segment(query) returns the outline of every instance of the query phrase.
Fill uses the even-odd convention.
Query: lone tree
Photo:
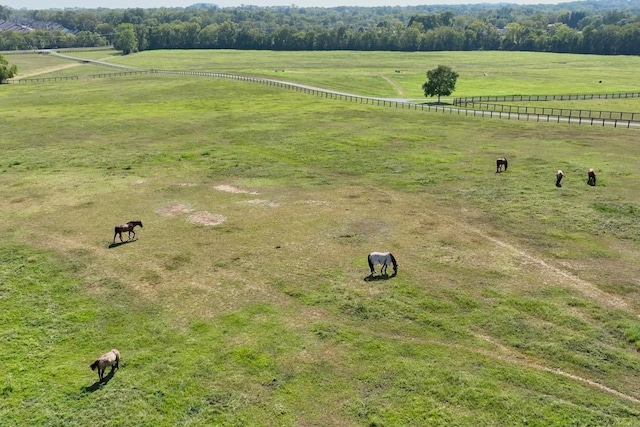
[[[452,70],[451,67],[440,65],[436,68],[431,70],[426,73],[428,79],[422,86],[426,98],[427,97],[438,96],[438,102],[439,104],[441,95],[448,96],[454,91],[457,79],[459,74]]]
[[[122,51],[123,55],[129,55],[127,54],[138,52],[138,42],[136,34],[134,25],[129,23],[124,23],[119,25],[116,29],[115,39],[113,44],[115,49]]]
[[[16,64],[10,65],[4,57],[0,55],[0,84],[4,83],[8,79],[13,78],[18,72]]]

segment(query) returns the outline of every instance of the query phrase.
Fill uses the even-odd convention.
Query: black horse
[[[560,188],[561,186],[561,180],[563,179],[564,175],[562,171],[563,170],[558,170],[556,176],[556,187]]]
[[[123,232],[128,232],[128,241],[132,240],[132,233],[134,239],[136,234],[134,228],[137,226],[143,227],[142,222],[140,221],[129,221],[128,223],[115,226],[114,233],[113,243],[115,244],[116,235],[120,237],[120,241],[123,242],[122,235]]]
[[[498,173],[502,172],[503,169],[502,169],[504,166],[504,171],[506,171],[508,167],[508,162],[506,158],[502,157],[496,160],[496,173]]]
[[[588,185],[592,186],[596,186],[596,175],[593,169],[592,168],[588,170],[588,182],[587,180]]]

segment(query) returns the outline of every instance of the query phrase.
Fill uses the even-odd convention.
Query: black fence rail
[[[554,123],[583,124],[640,129],[640,123],[633,120],[610,117],[606,118],[564,116],[557,114],[528,112],[488,111],[477,109],[469,109],[456,106],[431,105],[429,104],[362,96],[330,91],[298,84],[262,78],[225,73],[194,71],[155,70],[139,70],[114,73],[105,73],[88,76],[88,78],[109,78],[153,73],[174,75],[222,78],[257,83],[295,91],[325,98],[358,103],[362,104],[419,111],[426,111],[452,115],[461,115],[475,117],[507,119]],[[58,77],[34,79],[21,79],[14,82],[35,82],[65,80],[78,80],[78,76],[71,77]],[[555,112],[561,112],[557,108]]]
[[[63,76],[61,77],[53,77],[33,78],[13,79],[7,80],[8,83],[17,84],[30,83],[34,83],[55,82],[69,80],[80,80],[80,76]],[[84,76],[82,79],[86,80],[91,79],[119,77],[152,73],[155,71],[147,70],[137,70],[135,71],[128,71],[113,73],[103,73],[91,75]]]
[[[508,105],[476,102],[478,103],[464,102],[460,106],[464,108],[491,111],[520,114],[537,114],[554,116],[584,118],[588,119],[625,120],[640,122],[640,113],[628,112],[600,111],[594,110],[561,108],[539,107]]]
[[[79,80],[79,76],[63,76],[61,77],[47,77],[35,78],[13,79],[7,80],[7,83],[12,84],[33,83],[37,83],[58,82],[72,80]]]
[[[467,109],[459,108],[457,112],[464,112],[464,116],[469,116],[480,117],[521,120],[552,123],[585,124],[605,127],[605,126],[640,129],[640,123],[629,120],[620,119],[590,118],[563,116],[546,114],[524,113],[513,113],[497,111],[491,111]],[[453,111],[457,108],[451,108]]]
[[[548,111],[544,113],[540,112],[536,113],[524,111],[519,112],[495,111],[489,111],[456,107],[397,101],[380,98],[366,97],[329,91],[281,81],[224,73],[185,71],[154,70],[156,73],[226,78],[269,85],[322,97],[364,104],[395,108],[435,112],[476,117],[521,120],[554,123],[582,124],[640,129],[640,124],[630,119],[611,117],[597,117],[566,116],[559,114],[552,114]],[[553,113],[561,113],[560,108]]]
[[[105,46],[85,47],[77,47],[61,48],[53,49],[54,51],[59,52],[67,53],[72,52],[86,52],[99,51],[114,50],[114,49],[113,45],[109,45]]]
[[[629,93],[597,94],[575,94],[553,95],[517,95],[495,96],[483,96],[460,98],[455,98],[453,101],[454,105],[463,105],[467,103],[498,102],[516,102],[557,101],[581,100],[604,99],[614,99],[635,98],[640,97],[640,92],[633,92]]]
[[[112,73],[102,73],[90,75],[87,76],[87,79],[112,78],[115,77],[120,77],[136,75],[147,74],[155,72],[151,70],[133,70],[131,71],[127,71]]]

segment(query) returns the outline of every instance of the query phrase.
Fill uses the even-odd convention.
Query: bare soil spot
[[[251,200],[236,202],[237,204],[254,205],[264,205],[270,207],[278,207],[279,203],[275,202],[271,202],[267,200],[261,199],[253,199]]]
[[[177,216],[195,211],[189,204],[181,203],[171,203],[160,208],[155,211],[159,215],[167,217],[172,217]]]
[[[254,191],[244,190],[234,186],[228,185],[218,185],[213,188],[219,191],[222,191],[230,193],[239,194],[248,194],[255,195],[259,194],[258,192]]]
[[[209,226],[213,226],[218,225],[226,221],[226,217],[222,215],[216,214],[212,214],[206,211],[201,211],[193,214],[189,216],[188,221],[194,224]]]
[[[330,204],[326,201],[322,200],[302,200],[294,203],[299,204],[303,204],[315,206],[326,206]]]

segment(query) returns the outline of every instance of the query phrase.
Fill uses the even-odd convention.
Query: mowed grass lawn
[[[640,198],[637,173],[638,135],[635,130],[476,118],[362,105],[231,80],[150,75],[35,85],[1,86],[0,240],[0,425],[139,425],[496,426],[637,425],[640,414],[640,347],[639,294]],[[123,354],[121,369],[101,388],[87,365],[114,346]],[[399,275],[391,278],[368,278],[367,252],[391,250],[399,261]],[[110,248],[114,224],[142,219],[136,241]],[[508,172],[495,174],[495,157],[509,158]],[[586,170],[592,166],[598,174],[598,186],[586,186]],[[561,189],[553,185],[557,168],[567,174]],[[217,69],[196,61],[185,68]],[[133,63],[152,54],[119,58]],[[203,225],[202,219],[225,220],[217,225]]]

